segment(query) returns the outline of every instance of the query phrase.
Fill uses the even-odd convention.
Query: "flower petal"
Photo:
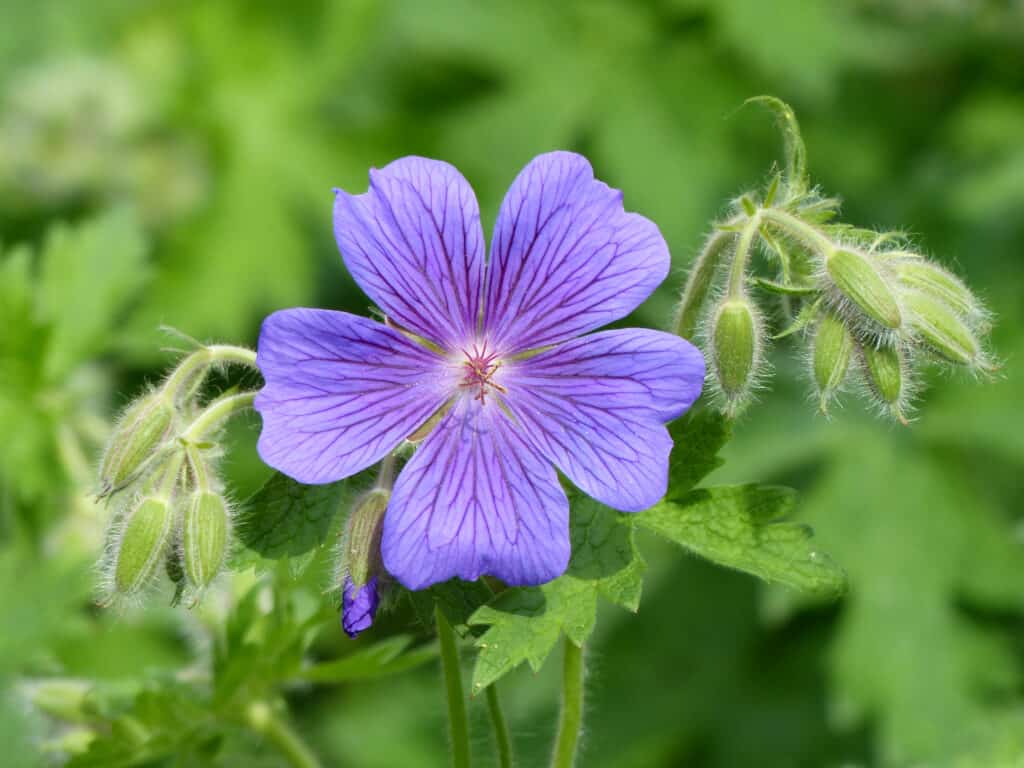
[[[350,638],[354,638],[359,634],[372,626],[379,603],[377,577],[373,576],[364,586],[356,587],[350,577],[345,577],[342,598],[342,627],[344,631]]]
[[[484,328],[490,341],[505,351],[516,352],[557,343],[621,318],[637,307],[667,276],[670,266],[669,249],[655,224],[640,215],[624,212],[621,193],[594,179],[590,164],[584,157],[569,152],[554,152],[537,157],[526,166],[509,189],[499,213],[491,247],[485,291]]]
[[[444,404],[448,392],[442,358],[396,331],[368,319],[341,312],[301,308],[276,312],[263,321],[256,360],[266,383],[254,402],[264,421],[257,448],[264,462],[304,484],[326,483],[350,476],[382,459]]]
[[[409,589],[420,589],[455,576],[472,581],[487,573],[514,585],[544,584],[564,572],[569,560],[568,501],[552,466],[525,443],[510,420],[497,405],[484,406],[466,397],[457,402],[399,474],[384,521],[382,551],[385,568]]]
[[[363,195],[352,195],[336,189],[334,224],[336,240],[347,268],[365,293],[400,325],[450,350],[466,343],[475,333],[479,312],[484,261],[484,248],[477,201],[466,179],[452,166],[444,162],[408,156],[370,173],[370,189]]]
[[[545,457],[557,465],[580,489],[603,503],[623,511],[640,511],[653,505],[665,495],[672,441],[663,424],[679,416],[692,405],[702,390],[705,368],[703,356],[692,344],[675,335],[646,329],[625,329],[597,333],[565,343],[543,353],[508,365],[501,380],[508,390],[504,401],[521,425],[523,433]]]

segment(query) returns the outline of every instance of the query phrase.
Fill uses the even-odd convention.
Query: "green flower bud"
[[[897,276],[901,284],[907,288],[925,294],[946,305],[952,310],[970,321],[984,321],[987,313],[980,302],[959,278],[940,266],[919,258],[919,259],[902,259],[896,262],[895,267]]]
[[[760,354],[759,325],[754,306],[746,297],[725,299],[713,319],[711,330],[711,340],[712,364],[716,379],[726,400],[726,412],[732,414],[737,413],[755,380],[756,367]]]
[[[87,698],[92,689],[92,684],[86,681],[67,678],[51,678],[28,684],[25,689],[28,701],[40,711],[51,717],[68,722],[78,723],[87,721],[88,715],[86,708]]]
[[[909,396],[909,382],[902,352],[897,346],[862,346],[861,351],[865,381],[870,391],[883,407],[903,423],[908,423],[904,414],[906,402]]]
[[[362,587],[376,574],[381,570],[380,555],[380,545],[384,514],[390,498],[390,491],[375,488],[362,498],[356,505],[348,520],[340,565],[342,573],[348,575],[355,587]]]
[[[132,483],[156,454],[159,447],[168,438],[174,417],[174,410],[171,402],[158,390],[147,395],[134,402],[127,408],[114,431],[101,463],[99,477],[101,496],[109,495],[124,488]]]
[[[164,556],[172,535],[174,515],[167,499],[146,496],[129,515],[117,547],[113,586],[118,594],[134,595],[149,582]]]
[[[827,311],[817,325],[814,336],[812,365],[815,383],[819,394],[821,411],[826,414],[828,404],[847,376],[854,343],[850,333],[845,324],[833,313]]]
[[[843,297],[870,319],[885,329],[894,330],[900,328],[902,321],[902,314],[895,295],[879,270],[867,255],[855,251],[836,249],[826,256],[826,270],[829,277]]]
[[[189,500],[185,508],[182,530],[182,556],[185,573],[193,586],[199,589],[207,587],[220,571],[225,562],[229,540],[230,517],[227,504],[221,495],[208,491],[196,491]]]
[[[929,295],[914,291],[907,293],[904,299],[905,303],[911,314],[911,326],[918,336],[933,350],[946,360],[960,365],[978,365],[981,358],[980,344],[961,317],[946,304]]]

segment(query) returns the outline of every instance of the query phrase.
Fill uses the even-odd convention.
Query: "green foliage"
[[[714,487],[693,492],[680,503],[665,502],[636,517],[638,524],[716,563],[750,573],[770,582],[778,582],[809,593],[829,597],[840,596],[846,589],[846,575],[827,555],[819,551],[811,541],[811,531],[806,525],[783,521],[794,512],[796,494],[792,489],[772,486],[739,485]]]

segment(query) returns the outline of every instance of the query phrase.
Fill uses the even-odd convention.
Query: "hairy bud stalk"
[[[159,447],[170,435],[175,413],[172,402],[164,394],[162,390],[157,390],[132,403],[125,411],[113,433],[102,459],[99,472],[100,496],[106,496],[126,488],[136,480],[158,452]]]
[[[846,301],[883,329],[890,331],[899,329],[903,321],[901,310],[895,293],[890,287],[879,268],[868,255],[857,251],[842,249],[834,249],[825,256],[825,270],[832,283]]]
[[[822,413],[827,413],[828,405],[846,379],[855,342],[845,324],[833,313],[827,311],[818,324],[814,332],[813,347],[812,368]]]
[[[225,562],[229,544],[230,526],[230,515],[227,503],[221,495],[208,490],[196,490],[189,499],[185,507],[182,524],[182,561],[184,572],[192,586],[200,590],[205,589],[220,572]]]

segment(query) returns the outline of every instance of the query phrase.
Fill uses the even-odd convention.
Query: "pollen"
[[[506,389],[494,380],[494,376],[501,366],[497,353],[488,350],[486,342],[481,345],[473,345],[472,349],[462,349],[465,358],[463,364],[463,377],[459,383],[460,388],[475,389],[474,399],[485,405],[489,389],[501,393],[507,393]]]

